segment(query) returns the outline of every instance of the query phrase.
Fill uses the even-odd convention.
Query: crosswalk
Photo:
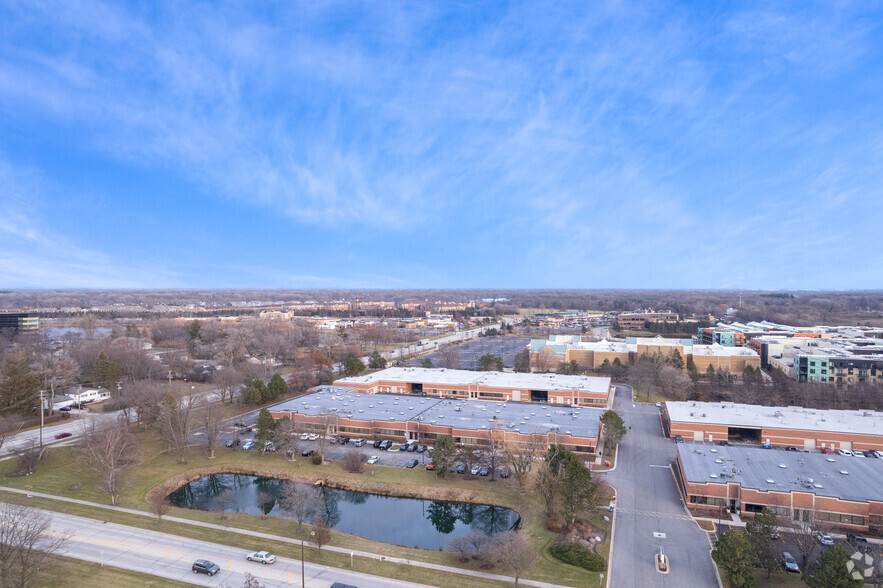
[[[632,509],[628,508],[618,507],[616,510],[625,514],[630,514],[638,516],[658,517],[677,520],[693,521],[692,517],[682,514],[664,513],[653,511]]]

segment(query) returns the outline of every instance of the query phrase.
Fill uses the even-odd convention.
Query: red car
[[[823,447],[821,450],[823,454],[835,454],[835,451],[832,449],[827,447]]]
[[[68,432],[62,432],[64,433],[59,433],[55,435],[55,439],[61,439],[69,437],[73,436],[72,435],[72,433]]]
[[[436,467],[434,463],[430,463],[425,466],[425,470],[433,471],[435,468]]]

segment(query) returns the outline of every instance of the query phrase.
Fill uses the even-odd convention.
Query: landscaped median
[[[212,473],[243,473],[312,483],[319,481],[333,487],[375,494],[494,505],[515,509],[522,515],[522,530],[534,545],[540,557],[535,567],[524,578],[558,585],[583,586],[598,582],[598,574],[557,561],[547,552],[556,539],[556,534],[544,528],[543,508],[525,492],[520,490],[513,479],[492,481],[485,478],[467,479],[453,474],[443,479],[430,472],[372,465],[364,474],[347,473],[335,462],[315,467],[304,458],[292,462],[277,454],[260,455],[249,451],[224,449],[217,451],[215,459],[208,459],[204,448],[193,447],[182,465],[175,456],[164,455],[162,445],[153,432],[140,432],[139,464],[126,475],[127,487],[120,496],[118,505],[149,514],[151,501],[161,500],[181,485]],[[300,548],[289,543],[247,539],[234,533],[89,506],[32,498],[30,504],[43,508],[248,548],[269,548],[282,556],[299,558]],[[76,466],[76,450],[62,446],[47,452],[37,472],[24,478],[5,478],[2,483],[7,486],[109,505],[109,498],[98,489],[91,471]],[[506,575],[501,569],[480,569],[480,563],[475,561],[460,563],[455,555],[446,551],[431,551],[391,545],[335,532],[329,545],[344,549],[461,569]],[[354,557],[356,571],[436,585],[491,586],[506,585],[497,581],[382,561],[376,559]],[[309,534],[309,529],[299,535],[296,523],[280,518],[228,513],[224,525],[231,528],[274,535],[299,540]],[[349,554],[307,548],[306,560],[336,567],[350,568]],[[220,513],[174,508],[167,515],[204,523],[218,524]],[[609,532],[609,523],[599,516],[591,523]],[[12,460],[0,463],[0,472],[7,473],[14,469]],[[607,559],[607,542],[596,546],[597,552]],[[4,498],[22,500],[4,492]]]

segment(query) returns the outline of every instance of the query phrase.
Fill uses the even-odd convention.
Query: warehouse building
[[[863,410],[825,410],[796,407],[773,407],[725,402],[666,402],[663,412],[663,423],[667,436],[680,436],[686,440],[713,442],[718,441],[748,442],[775,447],[795,447],[802,450],[817,451],[825,448],[834,449],[883,450],[883,413]]]
[[[375,440],[386,439],[432,444],[439,435],[450,435],[457,444],[480,447],[488,446],[493,438],[503,443],[523,443],[539,440],[547,444],[558,444],[572,451],[583,454],[594,454],[599,443],[601,409],[515,402],[468,400],[456,398],[440,398],[382,393],[370,394],[340,386],[319,386],[310,394],[280,403],[268,408],[274,418],[288,417],[302,428],[330,435],[344,435]]]
[[[334,384],[350,388],[357,392],[402,394],[443,398],[515,402],[532,402],[593,407],[607,407],[611,399],[610,391],[611,383],[610,378],[552,374],[495,372],[407,367],[386,369],[366,375],[339,379]]]
[[[678,444],[676,475],[681,493],[689,507],[695,511],[707,511],[710,517],[724,511],[752,516],[767,507],[775,511],[781,519],[808,522],[818,522],[849,530],[880,532],[883,528],[883,460],[755,448],[712,446],[689,443]]]

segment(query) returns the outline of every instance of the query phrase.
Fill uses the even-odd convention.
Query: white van
[[[359,447],[363,446],[366,444],[366,440],[364,438],[360,438],[353,441],[354,446]]]

